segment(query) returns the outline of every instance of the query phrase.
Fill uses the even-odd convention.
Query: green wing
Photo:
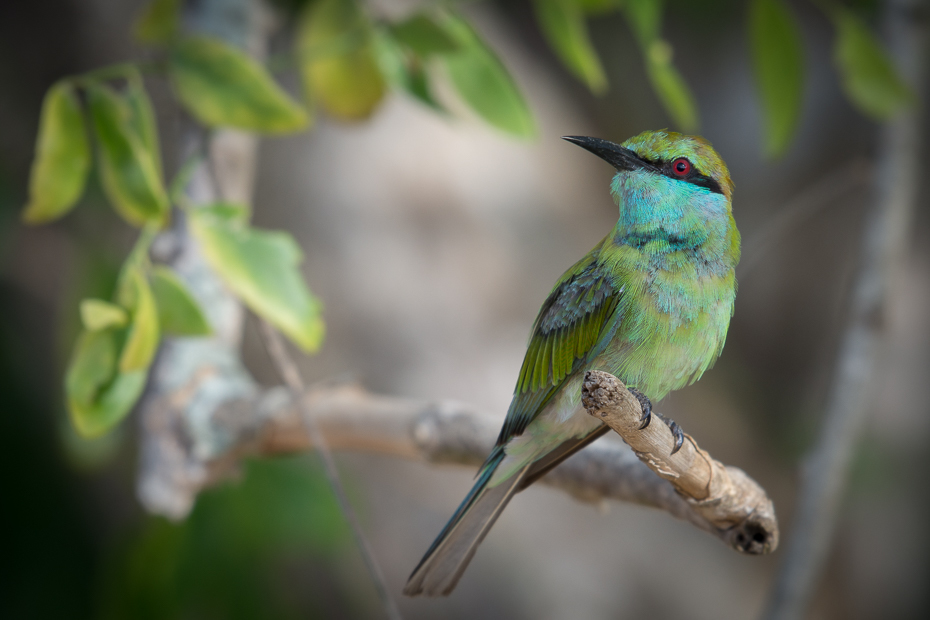
[[[618,307],[622,290],[617,290],[597,262],[600,245],[564,274],[542,307],[534,325],[531,338],[507,416],[497,442],[502,447],[510,438],[523,432],[570,375],[596,354],[607,326],[618,324],[619,318],[611,319]]]

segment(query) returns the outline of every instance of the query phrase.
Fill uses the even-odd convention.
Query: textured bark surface
[[[683,498],[696,515],[705,520],[713,531],[735,550],[750,554],[764,554],[775,550],[778,544],[779,532],[773,504],[763,489],[740,469],[726,466],[715,460],[689,435],[685,435],[683,445],[672,455],[675,439],[669,427],[655,416],[647,427],[641,429],[642,409],[640,403],[617,378],[605,372],[589,371],[585,377],[582,398],[588,413],[611,427],[633,450],[637,457],[659,477],[668,481]]]

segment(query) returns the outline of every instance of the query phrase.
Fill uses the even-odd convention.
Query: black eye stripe
[[[704,175],[695,175],[695,176],[687,178],[676,177],[676,178],[698,186],[703,187],[711,191],[719,194],[723,194],[722,189],[717,181]]]
[[[718,182],[712,178],[699,172],[694,164],[689,160],[691,167],[690,172],[684,176],[676,175],[673,169],[672,163],[683,158],[677,157],[669,161],[665,162],[661,161],[655,162],[648,160],[644,160],[653,165],[657,171],[666,176],[675,180],[689,183],[709,190],[715,193],[723,194],[722,188]]]

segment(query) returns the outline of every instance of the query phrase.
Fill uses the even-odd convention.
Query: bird
[[[403,591],[406,596],[446,596],[452,592],[485,536],[511,498],[571,455],[604,434],[609,428],[586,412],[581,402],[581,387],[587,370],[608,371],[626,384],[642,405],[642,429],[653,419],[652,402],[698,380],[722,352],[736,297],[735,269],[740,257],[740,236],[732,212],[733,184],[726,164],[705,138],[664,130],[643,131],[619,145],[600,138],[569,136],[562,138],[597,155],[616,169],[609,189],[620,211],[616,225],[598,244],[560,277],[536,317],[508,411],[496,443],[476,477],[476,482],[410,576]],[[683,434],[676,423],[655,413],[668,425],[675,438],[673,452],[682,446]]]

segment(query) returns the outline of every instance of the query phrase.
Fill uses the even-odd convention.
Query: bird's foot
[[[637,399],[641,406],[642,411],[641,424],[638,430],[642,430],[648,427],[651,421],[652,409],[652,405],[650,399],[636,388],[634,387],[628,387],[628,391]]]
[[[636,397],[640,404],[642,411],[641,424],[638,430],[643,430],[649,426],[653,414],[651,401],[644,394],[634,387],[627,388],[631,394]],[[675,444],[669,455],[674,454],[680,450],[683,445],[684,439],[683,431],[675,421],[665,417],[661,414],[655,411],[655,415],[664,422],[669,428],[674,438]]]
[[[684,440],[684,436],[683,432],[677,423],[673,420],[664,416],[658,412],[655,412],[655,415],[664,422],[669,428],[674,438],[675,442],[674,446],[670,453],[672,455],[679,451],[683,445]]]

